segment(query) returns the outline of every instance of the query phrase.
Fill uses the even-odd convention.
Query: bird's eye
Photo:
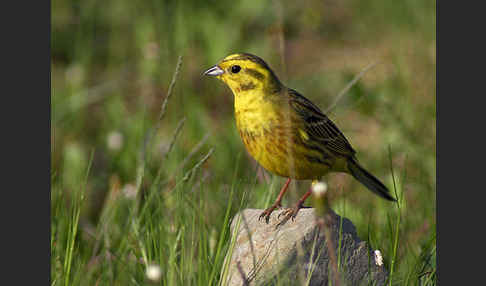
[[[237,73],[241,70],[241,67],[238,65],[233,65],[231,68],[231,72],[236,74]]]

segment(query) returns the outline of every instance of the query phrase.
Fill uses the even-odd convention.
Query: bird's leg
[[[269,222],[270,216],[273,211],[277,208],[281,207],[281,201],[283,197],[283,196],[287,190],[290,182],[291,180],[289,177],[286,182],[282,188],[277,198],[272,206],[268,208],[259,216],[259,220],[260,220],[264,217],[266,221],[267,225]]]
[[[303,206],[303,204],[308,197],[312,194],[312,188],[306,192],[299,200],[295,206],[294,208],[290,208],[285,210],[278,215],[278,219],[282,215],[284,215],[284,217],[276,226],[276,228],[285,224],[291,217],[293,221],[301,208],[307,208]]]

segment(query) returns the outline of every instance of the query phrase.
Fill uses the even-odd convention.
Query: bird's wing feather
[[[324,114],[321,111],[318,107],[309,100],[294,90],[290,89],[288,91],[290,105],[303,120],[304,118],[305,131],[309,134],[312,139],[322,143],[329,150],[341,155],[353,157],[356,152],[355,151],[347,140],[334,123]]]

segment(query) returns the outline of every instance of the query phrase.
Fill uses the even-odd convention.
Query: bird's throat
[[[235,116],[238,129],[247,130],[248,132],[261,133],[266,129],[279,120],[278,115],[275,109],[275,105],[270,102],[270,99],[257,91],[251,92],[239,92],[235,97],[234,107],[235,109]]]

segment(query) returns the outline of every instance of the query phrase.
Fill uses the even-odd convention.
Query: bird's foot
[[[277,208],[280,208],[281,206],[281,204],[279,203],[277,203],[266,209],[261,213],[259,217],[259,222],[264,217],[267,224],[269,223],[270,216],[273,211]]]
[[[282,215],[283,217],[283,219],[276,225],[276,229],[285,224],[288,220],[292,219],[293,222],[294,220],[297,215],[297,214],[301,208],[306,208],[308,207],[304,207],[302,204],[298,204],[293,208],[288,208],[284,210],[278,215],[278,218],[279,220]]]

